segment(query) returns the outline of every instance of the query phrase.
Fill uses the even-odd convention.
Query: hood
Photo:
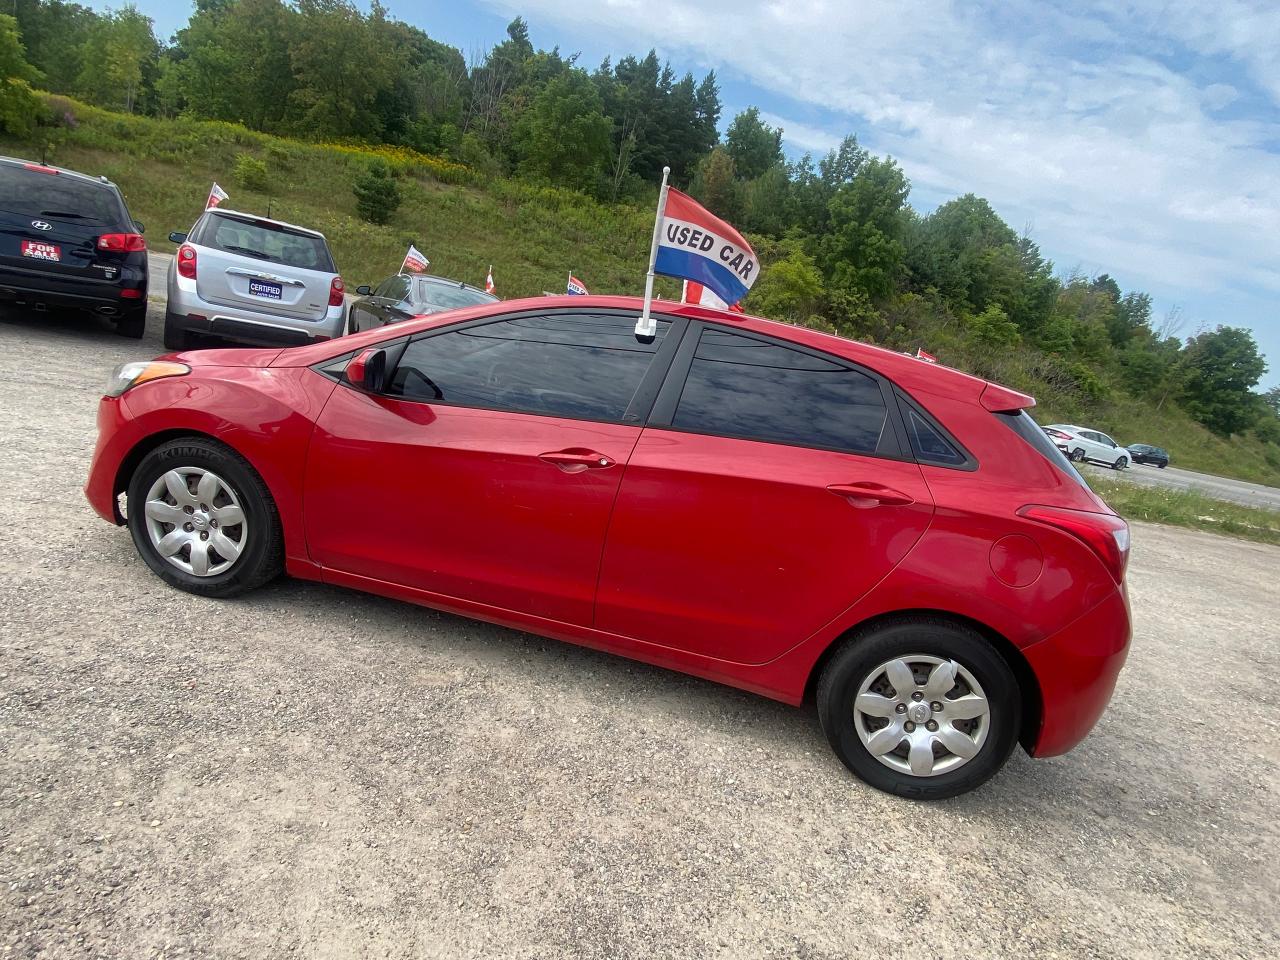
[[[278,347],[263,348],[253,347],[251,348],[229,348],[192,350],[165,355],[163,359],[173,359],[185,363],[193,368],[205,366],[238,367],[268,367],[283,350]]]

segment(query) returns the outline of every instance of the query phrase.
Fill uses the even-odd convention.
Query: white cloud
[[[760,115],[762,121],[770,126],[782,129],[784,143],[802,152],[810,152],[816,155],[824,155],[829,151],[839,146],[841,136],[824,129],[785,118],[773,113],[762,111]]]
[[[1221,0],[1079,1],[1059,10],[1041,0],[1011,0],[983,5],[948,0],[912,3],[827,0],[741,0],[730,7],[692,0],[519,0],[519,12],[538,24],[600,35],[630,51],[656,45],[661,55],[738,76],[777,96],[844,115],[865,146],[896,156],[921,197],[943,197],[969,190],[988,197],[1015,228],[1033,221],[1036,240],[1067,263],[1078,259],[1172,300],[1212,290],[1280,289],[1275,239],[1280,233],[1280,59],[1280,3]],[[782,125],[793,145],[818,151],[837,142],[846,130],[823,130],[786,120],[784,106],[768,122]],[[515,13],[510,0],[486,0]]]

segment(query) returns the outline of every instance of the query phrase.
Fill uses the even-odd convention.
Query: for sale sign
[[[24,257],[55,262],[60,261],[60,247],[55,244],[40,241],[22,240],[21,252]]]

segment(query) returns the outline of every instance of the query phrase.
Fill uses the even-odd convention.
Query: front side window
[[[497,298],[482,291],[457,285],[433,281],[419,280],[418,291],[415,301],[435,312],[496,302]]]
[[[659,319],[657,337],[649,344],[634,337],[635,317],[587,314],[524,316],[420,337],[409,344],[394,373],[388,392],[404,398],[579,419],[621,421],[671,323]]]
[[[773,343],[726,331],[704,328],[671,424],[677,430],[864,453],[876,452],[888,415],[879,383],[874,378],[849,367]]]

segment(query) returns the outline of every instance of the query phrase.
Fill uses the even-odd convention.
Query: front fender
[[[145,383],[123,395],[130,418],[119,439],[127,441],[127,452],[121,453],[119,469],[126,474],[139,459],[138,451],[148,449],[158,435],[172,436],[185,432],[210,436],[229,446],[246,459],[264,480],[275,502],[281,520],[286,556],[290,566],[309,563],[302,520],[303,481],[307,453],[315,421],[337,384],[307,368],[202,367],[198,376],[168,378]],[[115,490],[128,486],[128,476],[117,476]]]

